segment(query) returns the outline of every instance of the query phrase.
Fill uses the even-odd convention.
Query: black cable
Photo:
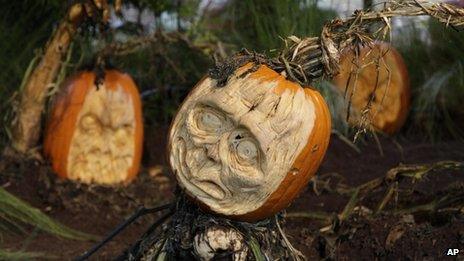
[[[135,261],[139,259],[141,254],[143,254],[143,249],[145,246],[144,239],[150,235],[156,228],[165,222],[168,218],[174,214],[174,210],[171,210],[163,216],[158,219],[154,224],[152,224],[142,236],[141,239],[128,250],[120,256],[114,260],[116,261],[120,261],[127,260],[129,255],[135,259]]]
[[[125,221],[124,222],[119,224],[106,238],[94,246],[88,251],[86,252],[82,255],[74,259],[74,261],[82,261],[87,259],[116,236],[117,235],[129,225],[135,221],[139,217],[147,214],[154,213],[170,208],[172,206],[172,202],[168,204],[164,205],[158,207],[150,208],[141,207]],[[157,221],[155,224],[158,223]]]

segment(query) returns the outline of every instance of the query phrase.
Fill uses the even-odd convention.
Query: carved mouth
[[[221,186],[220,175],[221,177],[221,166],[216,162],[208,158],[207,153],[205,148],[198,148],[187,151],[187,147],[183,138],[180,138],[178,144],[179,148],[178,152],[181,169],[187,179],[185,180],[192,186],[203,192],[205,198],[209,197],[218,200],[223,200],[227,195],[227,189],[223,186]]]
[[[205,162],[202,165],[196,172],[193,176],[191,183],[194,185],[206,194],[217,200],[223,200],[226,196],[226,189],[220,184],[221,169],[220,165],[213,161],[205,158],[207,153],[203,150],[202,150]],[[191,167],[189,171],[192,171]]]
[[[212,181],[207,180],[209,181],[198,181],[195,183],[190,183],[194,185],[206,194],[211,197],[215,199],[220,200],[224,199],[226,195],[226,192],[218,185]]]

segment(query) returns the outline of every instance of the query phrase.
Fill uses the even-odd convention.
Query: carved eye
[[[88,115],[83,116],[81,120],[80,119],[80,124],[83,130],[90,132],[96,132],[100,131],[100,126],[101,128],[99,121],[95,116],[87,114]]]
[[[249,163],[256,163],[258,158],[259,152],[258,148],[254,140],[248,132],[243,130],[238,130],[240,131],[235,131],[231,133],[230,138],[231,147],[238,158],[239,162],[243,160]]]
[[[204,143],[217,143],[220,137],[220,135],[233,127],[233,123],[231,121],[220,109],[216,109],[212,107],[202,105],[193,109],[189,114],[186,122],[186,126],[188,131],[192,136],[192,140],[198,145]]]
[[[218,116],[213,113],[208,111],[203,111],[205,112],[200,113],[198,120],[198,124],[201,129],[208,130],[220,130],[223,126],[223,122]]]
[[[216,136],[232,127],[232,123],[227,117],[224,113],[217,109],[207,106],[199,106],[193,110],[190,114],[189,118],[190,126],[188,126],[192,134],[196,135],[207,136]]]
[[[256,159],[258,154],[258,150],[256,146],[253,142],[246,140],[243,141],[238,143],[236,150],[239,157],[246,160],[254,160]]]

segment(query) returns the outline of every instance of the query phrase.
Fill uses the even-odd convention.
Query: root
[[[281,226],[282,218],[278,216],[255,223],[239,222],[205,213],[186,199],[184,195],[178,195],[177,207],[171,219],[161,231],[147,231],[138,243],[129,249],[119,260],[136,259],[147,260],[157,258],[172,260],[192,260],[196,258],[203,260],[209,260],[220,257],[229,257],[233,260],[274,260],[278,259],[289,260],[302,260],[302,254],[293,247],[285,235]]]

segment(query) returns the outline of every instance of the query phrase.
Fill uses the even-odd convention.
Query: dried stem
[[[222,42],[211,42],[197,43],[193,41],[184,34],[179,32],[171,32],[167,33],[162,31],[157,31],[151,35],[146,36],[134,37],[124,42],[113,42],[107,45],[98,52],[97,55],[102,58],[106,58],[112,56],[123,56],[128,55],[161,43],[168,44],[179,42],[184,42],[190,49],[197,50],[206,54],[211,54],[224,60],[227,56],[224,50]]]
[[[456,170],[464,168],[464,162],[454,161],[441,161],[429,164],[419,164],[403,165],[390,169],[385,176],[376,178],[356,187],[350,187],[344,184],[337,184],[336,189],[331,189],[323,180],[317,181],[322,184],[324,190],[344,195],[348,195],[351,197],[339,215],[335,213],[311,212],[295,212],[287,213],[284,217],[295,218],[306,218],[321,221],[325,223],[333,223],[330,225],[322,228],[320,232],[331,232],[337,225],[350,218],[355,212],[371,215],[377,215],[385,211],[385,209],[389,202],[399,194],[399,182],[405,178],[409,178],[413,183],[422,180],[434,171],[443,170]],[[420,211],[436,211],[440,210],[447,211],[456,211],[456,208],[449,208],[457,204],[462,204],[464,197],[461,186],[456,187],[450,186],[444,194],[428,203],[423,205],[418,205],[391,211],[388,211],[395,215],[400,215],[412,213]],[[374,212],[362,206],[356,206],[376,190],[383,187],[387,187],[385,194],[379,202]],[[333,176],[334,175],[329,175],[329,179]],[[457,209],[460,211],[461,207]]]
[[[74,4],[68,9],[65,17],[60,23],[46,46],[44,53],[41,59],[25,80],[24,86],[21,90],[20,98],[18,107],[16,111],[16,116],[12,123],[12,145],[19,153],[25,153],[35,146],[40,136],[41,124],[41,116],[43,112],[48,91],[54,86],[55,80],[62,64],[62,60],[66,55],[77,29],[84,19],[97,15],[97,11],[101,11],[103,20],[107,19],[108,11],[106,1],[100,0],[89,0]]]
[[[285,41],[285,46],[278,56],[271,59],[261,54],[244,50],[240,52],[230,59],[218,64],[209,73],[212,78],[218,80],[218,86],[223,86],[232,72],[237,68],[250,61],[256,64],[265,64],[277,72],[287,76],[291,80],[303,86],[309,87],[313,81],[324,77],[330,79],[339,73],[340,54],[347,48],[353,48],[356,55],[353,68],[351,73],[355,80],[352,92],[349,94],[347,115],[348,119],[352,98],[356,89],[356,78],[362,68],[358,63],[360,48],[364,46],[373,46],[375,41],[385,39],[391,31],[390,19],[399,16],[415,16],[426,15],[436,19],[445,25],[456,29],[464,25],[464,9],[450,4],[440,3],[432,3],[416,0],[392,0],[384,4],[384,9],[377,11],[355,11],[353,15],[345,19],[336,19],[325,24],[319,37],[309,37],[301,39],[295,36],[288,37]],[[360,133],[365,133],[370,126],[371,110],[374,95],[372,91],[370,100],[362,111],[361,120],[359,124],[359,130],[355,136],[355,141]],[[385,63],[381,54],[376,63],[378,75],[381,62]],[[389,77],[388,83],[390,83],[391,73],[387,66]]]
[[[344,20],[338,19],[333,20],[324,26],[320,37],[312,37],[301,39],[294,36],[286,38],[286,47],[277,58],[272,61],[275,70],[285,71],[288,76],[293,80],[303,85],[308,85],[314,80],[323,76],[330,78],[338,74],[340,53],[348,46],[371,45],[375,40],[384,39],[391,30],[390,18],[401,16],[414,16],[427,15],[436,19],[447,26],[450,26],[456,29],[464,25],[464,9],[450,4],[442,3],[430,3],[426,1],[412,0],[405,1],[391,1],[385,4],[384,9],[377,11],[355,11],[353,15]],[[380,27],[374,32],[369,32],[373,25],[377,25]]]
[[[47,47],[44,55],[41,61],[31,74],[21,94],[17,117],[13,123],[13,147],[20,152],[24,153],[29,149],[34,146],[39,137],[40,131],[40,122],[45,100],[46,94],[51,86],[60,67],[61,61],[66,53],[75,30],[66,20],[59,25],[54,36]]]

